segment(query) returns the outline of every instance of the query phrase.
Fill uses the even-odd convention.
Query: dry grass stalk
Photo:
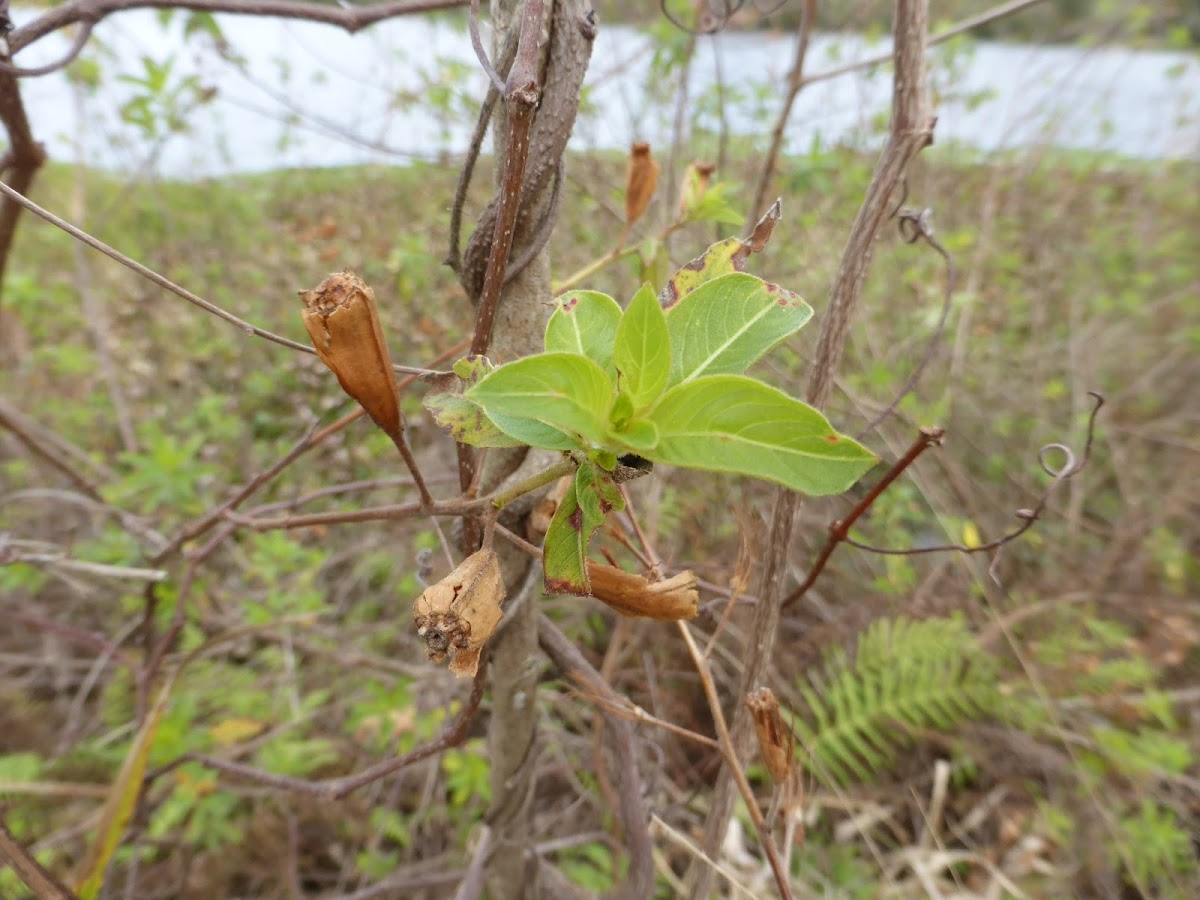
[[[426,643],[428,657],[435,662],[440,662],[451,655],[450,669],[458,677],[472,677],[476,674],[482,647],[494,632],[503,615],[501,605],[506,594],[497,554],[489,548],[475,552],[445,578],[428,588],[414,601],[413,614],[418,633]]]

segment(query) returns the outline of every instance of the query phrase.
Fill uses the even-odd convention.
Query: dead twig
[[[1039,520],[1050,499],[1061,484],[1081,471],[1090,461],[1094,437],[1096,418],[1105,401],[1103,395],[1095,391],[1088,391],[1095,404],[1089,416],[1085,446],[1082,456],[1078,457],[1068,446],[1060,443],[1047,444],[1040,448],[1037,457],[1040,468],[1053,479],[1032,509],[1024,508],[1017,510],[1016,517],[1023,521],[1021,525],[998,538],[976,545],[952,543],[923,547],[902,549],[884,548],[862,543],[844,534],[839,538],[850,545],[869,552],[886,555],[915,555],[939,552],[979,553],[997,550],[1021,536]],[[1049,454],[1057,452],[1064,455],[1063,463],[1056,467],[1049,462]],[[995,581],[995,568],[999,558],[998,553],[989,569],[989,573]]]
[[[857,521],[873,504],[884,491],[926,450],[943,442],[945,433],[940,427],[922,427],[918,436],[903,457],[896,461],[885,475],[854,507],[844,519],[832,523],[829,530],[829,536],[817,559],[813,564],[806,579],[782,602],[782,608],[786,609],[800,599],[811,587],[823,571],[826,564],[839,543],[850,542],[848,532]]]
[[[78,900],[77,896],[36,860],[14,837],[4,823],[0,820],[0,861],[5,861],[12,866],[18,876],[34,893],[40,900]]]
[[[924,47],[928,29],[928,0],[897,0],[894,25],[896,68],[893,84],[893,103],[890,133],[847,241],[822,327],[806,393],[807,402],[821,409],[828,399],[880,229],[895,207],[892,198],[902,182],[910,162],[932,139],[935,120],[930,113]],[[762,578],[749,641],[742,654],[745,661],[736,696],[744,697],[761,684],[776,643],[790,545],[798,495],[782,489],[776,496]],[[727,765],[733,778],[719,778],[714,792],[703,841],[704,854],[715,857],[724,838],[733,807],[735,772]],[[740,703],[734,717],[731,740],[738,758],[748,752],[754,735],[750,712]],[[712,885],[712,870],[706,865],[694,862],[689,872],[689,891],[696,896],[709,896]]]
[[[642,796],[632,744],[632,731],[627,721],[602,704],[600,711],[607,721],[607,731],[616,757],[613,772],[617,782],[618,810],[627,844],[629,859],[625,884],[614,892],[615,897],[637,900],[651,895],[654,876],[653,850],[647,826],[649,817]],[[609,685],[587,661],[579,650],[548,617],[540,613],[537,618],[539,646],[565,674],[588,692],[602,696],[611,704],[618,705],[622,702]]]
[[[784,868],[772,835],[742,767],[722,710],[719,696],[708,665],[691,634],[687,622],[676,622],[680,634],[684,640],[699,676],[713,719],[725,765],[733,779],[758,832],[760,842],[771,866],[781,898],[791,900],[792,895],[788,873]]]
[[[786,128],[795,100],[803,85],[803,73],[808,48],[816,17],[816,0],[804,0],[797,32],[797,43],[793,64],[788,76],[787,90],[772,132],[771,142],[761,168],[750,212],[750,220],[757,220],[765,210],[766,199],[769,193],[778,158],[784,139]]]
[[[325,798],[340,799],[372,783],[461,744],[465,739],[483,697],[488,666],[486,650],[481,657],[470,695],[457,716],[438,738],[409,752],[382,762],[354,775],[314,781],[271,773],[251,766],[201,754],[186,754],[149,775],[148,782],[167,774],[187,762],[195,762],[210,769],[270,787]]]
[[[927,208],[919,211],[903,208],[904,196],[896,213],[901,238],[911,245],[922,239],[944,260],[946,274],[942,305],[938,321],[928,340],[921,358],[892,401],[881,411],[855,436],[860,440],[894,412],[904,398],[912,391],[935,356],[942,338],[952,305],[953,294],[957,283],[958,271],[952,255],[935,237],[930,223],[931,211]],[[907,183],[903,187],[907,195]]]

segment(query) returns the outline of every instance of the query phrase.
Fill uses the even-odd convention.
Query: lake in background
[[[195,177],[278,168],[404,161],[463,151],[486,86],[460,20],[407,17],[379,24],[352,36],[330,26],[242,16],[217,16],[229,46],[224,59],[206,35],[184,39],[181,13],[164,27],[153,10],[115,13],[98,25],[85,55],[100,62],[103,86],[85,95],[60,73],[21,82],[34,134],[58,161],[80,157],[93,166],[132,171],[149,165],[169,176]],[[933,48],[933,84],[937,94],[938,142],[960,142],[984,153],[1039,144],[1108,152],[1140,158],[1200,158],[1200,62],[1194,53],[975,43],[964,49]],[[652,84],[650,39],[632,28],[601,25],[587,82],[586,109],[575,129],[575,149],[623,149],[636,139],[664,146],[670,139],[676,75],[667,84]],[[701,39],[688,90],[696,105],[688,126],[696,133],[717,131],[717,69],[728,93],[727,127],[737,135],[761,136],[764,149],[791,62],[795,35],[751,32]],[[890,72],[879,67],[810,85],[800,94],[787,131],[789,151],[834,145],[878,146],[890,100]],[[216,93],[213,101],[186,115],[191,131],[149,144],[144,134],[122,120],[121,107],[141,90],[122,78],[145,76],[143,58],[173,62],[168,86],[191,74]],[[815,35],[808,56],[809,73],[879,53],[889,45],[840,35]],[[16,63],[28,67],[59,59],[69,42],[56,34],[17,55]],[[37,10],[13,10],[18,26],[37,16]]]

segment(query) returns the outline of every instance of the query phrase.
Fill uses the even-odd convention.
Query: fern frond
[[[867,781],[893,764],[898,747],[910,742],[910,733],[917,729],[951,730],[961,722],[987,713],[996,702],[995,665],[974,641],[960,616],[914,621],[903,618],[876,620],[860,637],[853,659],[839,649],[828,654],[822,666],[808,672],[797,688],[807,710],[796,726],[806,767],[821,781],[845,785],[855,781]]]

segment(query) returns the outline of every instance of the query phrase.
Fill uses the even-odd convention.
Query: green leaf
[[[652,421],[644,418],[629,419],[621,428],[612,431],[612,437],[630,449],[634,450],[640,455],[650,451],[657,445],[659,439],[658,430]]]
[[[463,396],[464,391],[475,385],[494,368],[484,356],[458,360],[454,365],[454,376],[437,376],[432,388],[421,400],[440,426],[446,429],[456,441],[474,446],[487,447],[521,446],[522,442],[510,437],[492,422],[479,404]]]
[[[739,226],[744,222],[744,217],[732,206],[727,198],[730,185],[726,183],[717,183],[710,186],[707,191],[688,207],[685,214],[688,222],[702,222],[706,221]]]
[[[638,250],[639,264],[639,280],[649,283],[653,286],[665,285],[670,275],[670,261],[665,243],[657,238],[647,238]]]
[[[608,511],[624,509],[624,500],[617,485],[610,475],[592,463],[586,462],[579,467],[570,489],[559,504],[546,535],[543,548],[544,587],[547,594],[571,594],[585,596],[591,592],[586,569],[587,547],[593,534],[602,524]]]
[[[876,463],[876,457],[854,440],[836,433],[821,413],[804,403],[756,380],[730,374],[702,377],[670,389],[648,415],[660,431],[657,447],[642,454],[653,461],[690,468],[736,473],[761,478],[810,495],[836,494],[845,491]]]
[[[669,384],[675,385],[705,376],[721,374],[740,374],[772,348],[802,327],[812,315],[812,309],[795,294],[745,273],[731,273],[707,282],[688,294],[666,314],[672,357]]]
[[[556,308],[547,324],[545,335],[545,352],[565,352],[586,356],[611,375],[615,375],[613,368],[613,346],[623,311],[613,298],[599,291],[567,291],[555,298]]]
[[[546,449],[566,450],[589,444],[603,444],[606,435],[609,412],[613,402],[613,385],[608,375],[593,360],[570,353],[546,353],[523,358],[495,369],[466,392],[465,396],[482,407],[492,421],[505,433],[523,443]]]
[[[629,395],[635,412],[644,409],[657,399],[666,387],[671,365],[670,341],[666,318],[650,286],[644,284],[634,296],[621,320],[617,331],[613,355],[622,391]]]

